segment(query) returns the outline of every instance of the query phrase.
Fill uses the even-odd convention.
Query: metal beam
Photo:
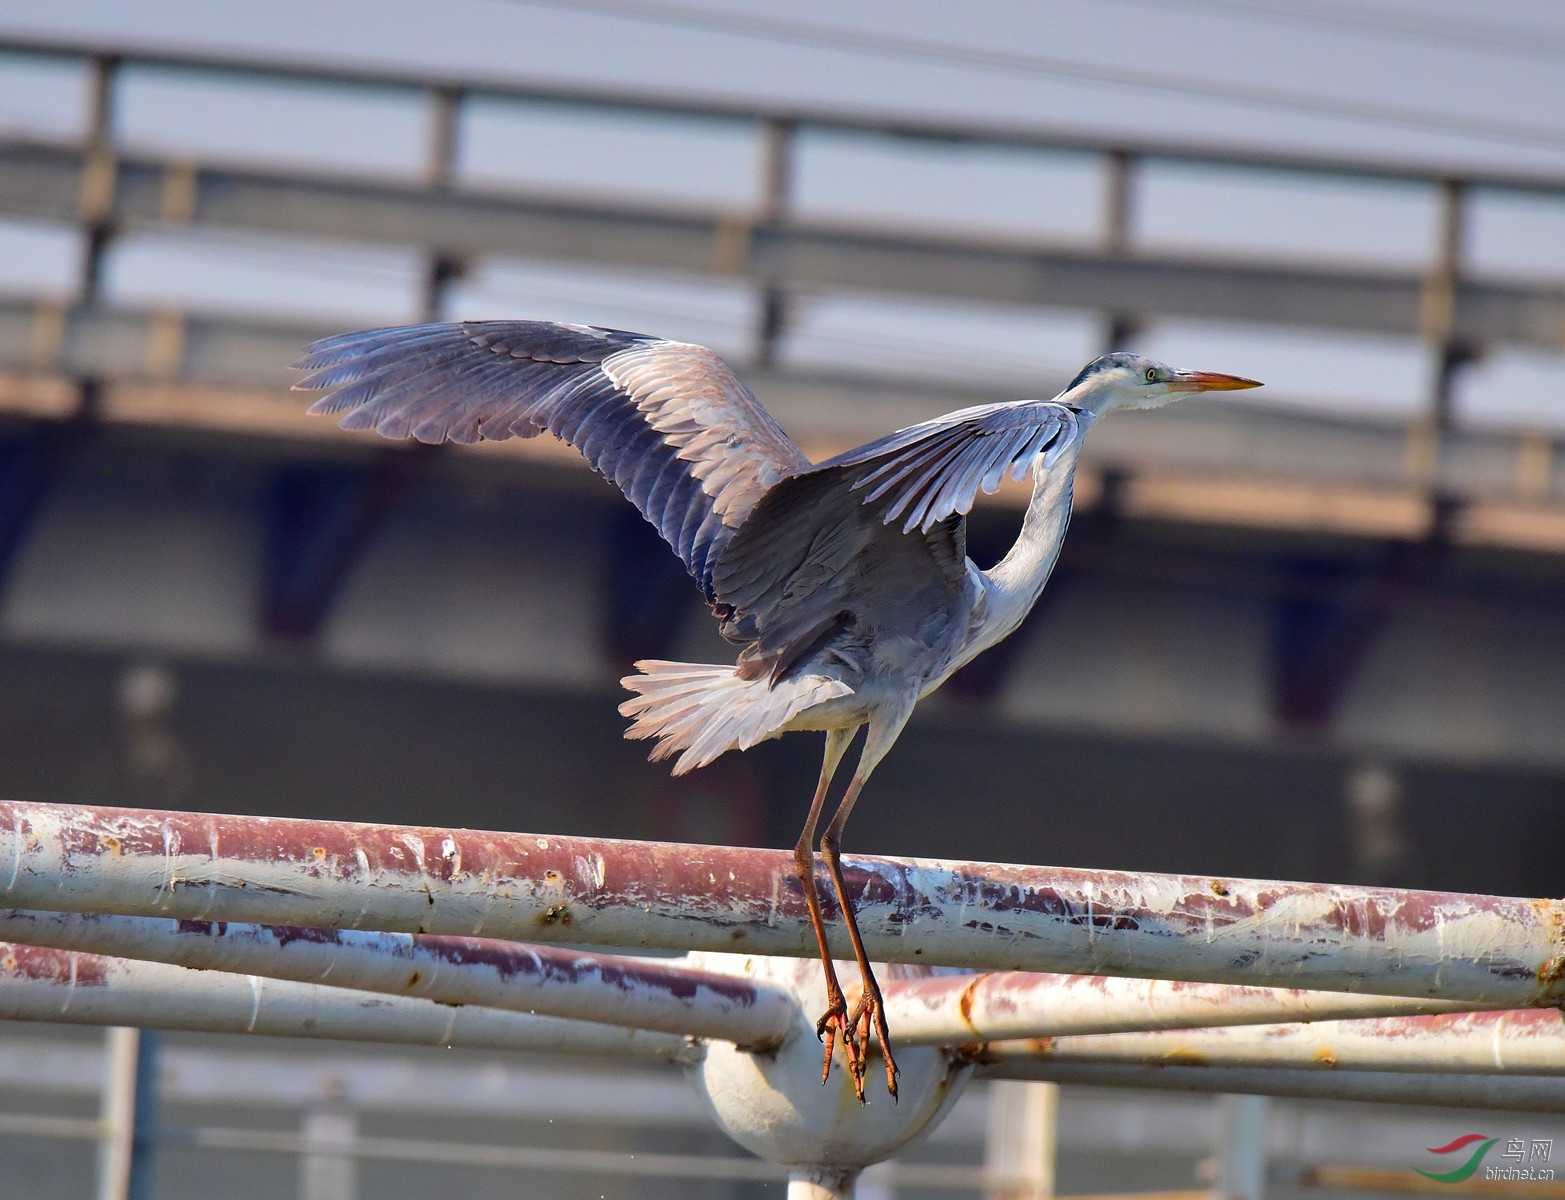
[[[248,74],[307,84],[350,85],[371,89],[425,92],[454,91],[474,96],[580,108],[596,108],[749,124],[779,122],[805,128],[952,145],[974,145],[1096,155],[1120,153],[1147,160],[1307,173],[1390,182],[1437,183],[1453,174],[1447,167],[1375,158],[1268,151],[1246,146],[1109,136],[1033,125],[934,119],[886,111],[830,109],[743,99],[682,96],[670,92],[521,82],[513,78],[402,71],[289,57],[282,60],[216,51],[194,51],[12,34],[0,39],[0,52],[72,60],[112,57],[137,66],[225,75]],[[1470,186],[1552,194],[1565,193],[1565,178],[1553,174],[1473,168],[1459,174]]]
[[[1404,468],[1408,430],[1396,423],[1355,421],[1325,415],[1189,401],[1175,409],[1136,414],[1102,424],[1088,445],[1089,468],[1077,477],[1080,501],[1097,489],[1102,462],[1122,464],[1126,517],[1164,517],[1201,522],[1220,510],[1257,509],[1256,524],[1329,529],[1351,535],[1416,537],[1428,529],[1429,501],[1411,488]],[[126,308],[63,309],[55,303],[0,299],[0,372],[75,378],[96,374],[109,382],[101,412],[105,420],[152,420],[274,433],[336,434],[330,419],[304,417],[302,401],[283,392],[293,377],[286,367],[309,341],[341,330],[341,325],[248,319],[216,313],[169,313]],[[981,380],[961,383],[740,367],[740,374],[808,451],[823,458],[900,426],[964,406],[1045,393],[1064,380],[1050,378],[1028,386]],[[1505,434],[1463,430],[1450,439],[1451,466],[1473,495],[1500,500],[1517,510],[1506,528],[1519,529],[1538,502],[1515,501],[1518,456],[1533,444]],[[266,389],[266,415],[255,421],[257,395],[235,396],[232,389]],[[28,389],[13,383],[20,411],[35,411]],[[530,452],[558,443],[546,440],[508,445]],[[1001,489],[1000,502],[1015,503],[1027,489]],[[353,437],[365,445],[384,444],[362,433]],[[579,461],[570,450],[559,451],[560,460]]]
[[[0,900],[13,907],[327,927],[370,928],[604,945],[810,956],[814,943],[789,851],[0,801]],[[854,856],[844,864],[868,954],[880,961],[1131,976],[1432,997],[1514,1007],[1557,1005],[1565,998],[1565,901],[1312,884]],[[839,922],[832,922],[833,949],[844,958],[850,946]]]
[[[118,159],[102,219],[118,228],[168,226],[173,194],[185,226],[411,245],[444,256],[510,255],[694,274],[737,274],[787,290],[850,289],[1027,306],[1060,307],[1416,336],[1426,331],[1427,278],[1415,271],[1325,269],[1284,262],[1265,264],[986,239],[911,235],[793,222],[750,223],[726,213],[591,204],[544,197],[498,196],[411,184],[210,167],[129,154]],[[1451,283],[1451,337],[1556,349],[1565,343],[1565,289],[1534,284],[1482,282],[1464,278]],[[78,147],[15,142],[0,145],[0,213],[75,223],[90,158]]]

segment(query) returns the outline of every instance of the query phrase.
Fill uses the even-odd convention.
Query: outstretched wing
[[[313,343],[294,367],[307,372],[294,390],[329,392],[310,407],[313,413],[345,412],[341,426],[434,443],[533,437],[547,429],[580,451],[593,467],[621,489],[668,542],[711,598],[713,561],[765,493],[783,479],[809,468],[809,461],[723,361],[708,348],[621,331],[537,321],[490,321],[434,324],[345,334]]]
[[[782,482],[758,503],[749,521],[718,557],[712,578],[726,637],[755,645],[747,657],[776,678],[837,628],[902,622],[905,636],[928,637],[917,623],[949,609],[965,581],[965,517],[980,490],[994,492],[1008,473],[1018,478],[1041,459],[1045,467],[1078,437],[1080,413],[1073,407],[1048,401],[971,408],[910,428],[848,452]]]
[[[1078,433],[1080,410],[1052,400],[978,406],[963,410],[897,432],[826,461],[815,470],[856,467],[867,468],[853,479],[853,490],[865,490],[864,503],[878,507],[888,525],[901,518],[903,531],[928,530],[949,516],[969,513],[980,489],[993,494],[1008,474],[1019,481],[1038,459],[1069,444]]]

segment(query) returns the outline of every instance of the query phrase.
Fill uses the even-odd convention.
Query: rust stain
[[[1161,1057],[1162,1061],[1170,1065],[1199,1066],[1208,1066],[1208,1060],[1206,1056],[1188,1048],[1181,1047],[1171,1050]]]
[[[32,946],[19,943],[0,943],[5,949],[0,958],[0,967],[11,976],[43,983],[84,987],[104,986],[107,982],[110,961],[99,956]]]
[[[972,1011],[975,999],[976,990],[982,983],[986,977],[979,974],[963,987],[958,996],[958,1011],[965,1026],[977,1037],[981,1039],[983,1035],[972,1018]]]
[[[1315,1062],[1328,1067],[1336,1067],[1338,1060],[1337,1056],[1328,1046],[1320,1046],[1312,1053],[1312,1058]]]

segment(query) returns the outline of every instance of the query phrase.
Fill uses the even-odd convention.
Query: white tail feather
[[[655,761],[681,754],[672,771],[676,776],[705,765],[731,749],[745,750],[779,732],[800,713],[816,704],[852,693],[850,686],[824,676],[808,675],[771,683],[765,678],[741,679],[733,666],[695,664],[646,659],[635,664],[640,674],[627,677],[620,682],[638,695],[619,706],[622,715],[636,718],[624,736],[631,739],[659,738],[649,757]]]

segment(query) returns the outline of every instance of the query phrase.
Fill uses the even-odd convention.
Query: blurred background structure
[[[852,850],[1547,895],[1565,890],[1565,290],[1565,25],[1555,5],[1227,0],[851,5],[493,0],[190,6],[147,1],[49,12],[0,3],[0,789],[7,797],[757,844],[788,844],[813,781],[818,745],[789,738],[677,781],[622,741],[616,680],[638,656],[705,658],[725,652],[679,563],[623,501],[564,448],[540,441],[461,449],[388,445],[304,415],[284,367],[305,341],[343,329],[437,318],[528,316],[606,324],[702,342],[722,351],[812,457],[970,402],[1053,393],[1082,363],[1111,346],[1266,380],[1267,391],[1115,418],[1093,433],[1076,518],[1056,579],[1024,629],[922,707],[855,818]],[[1016,497],[1002,494],[972,518],[973,556],[997,558],[1020,520]]]

